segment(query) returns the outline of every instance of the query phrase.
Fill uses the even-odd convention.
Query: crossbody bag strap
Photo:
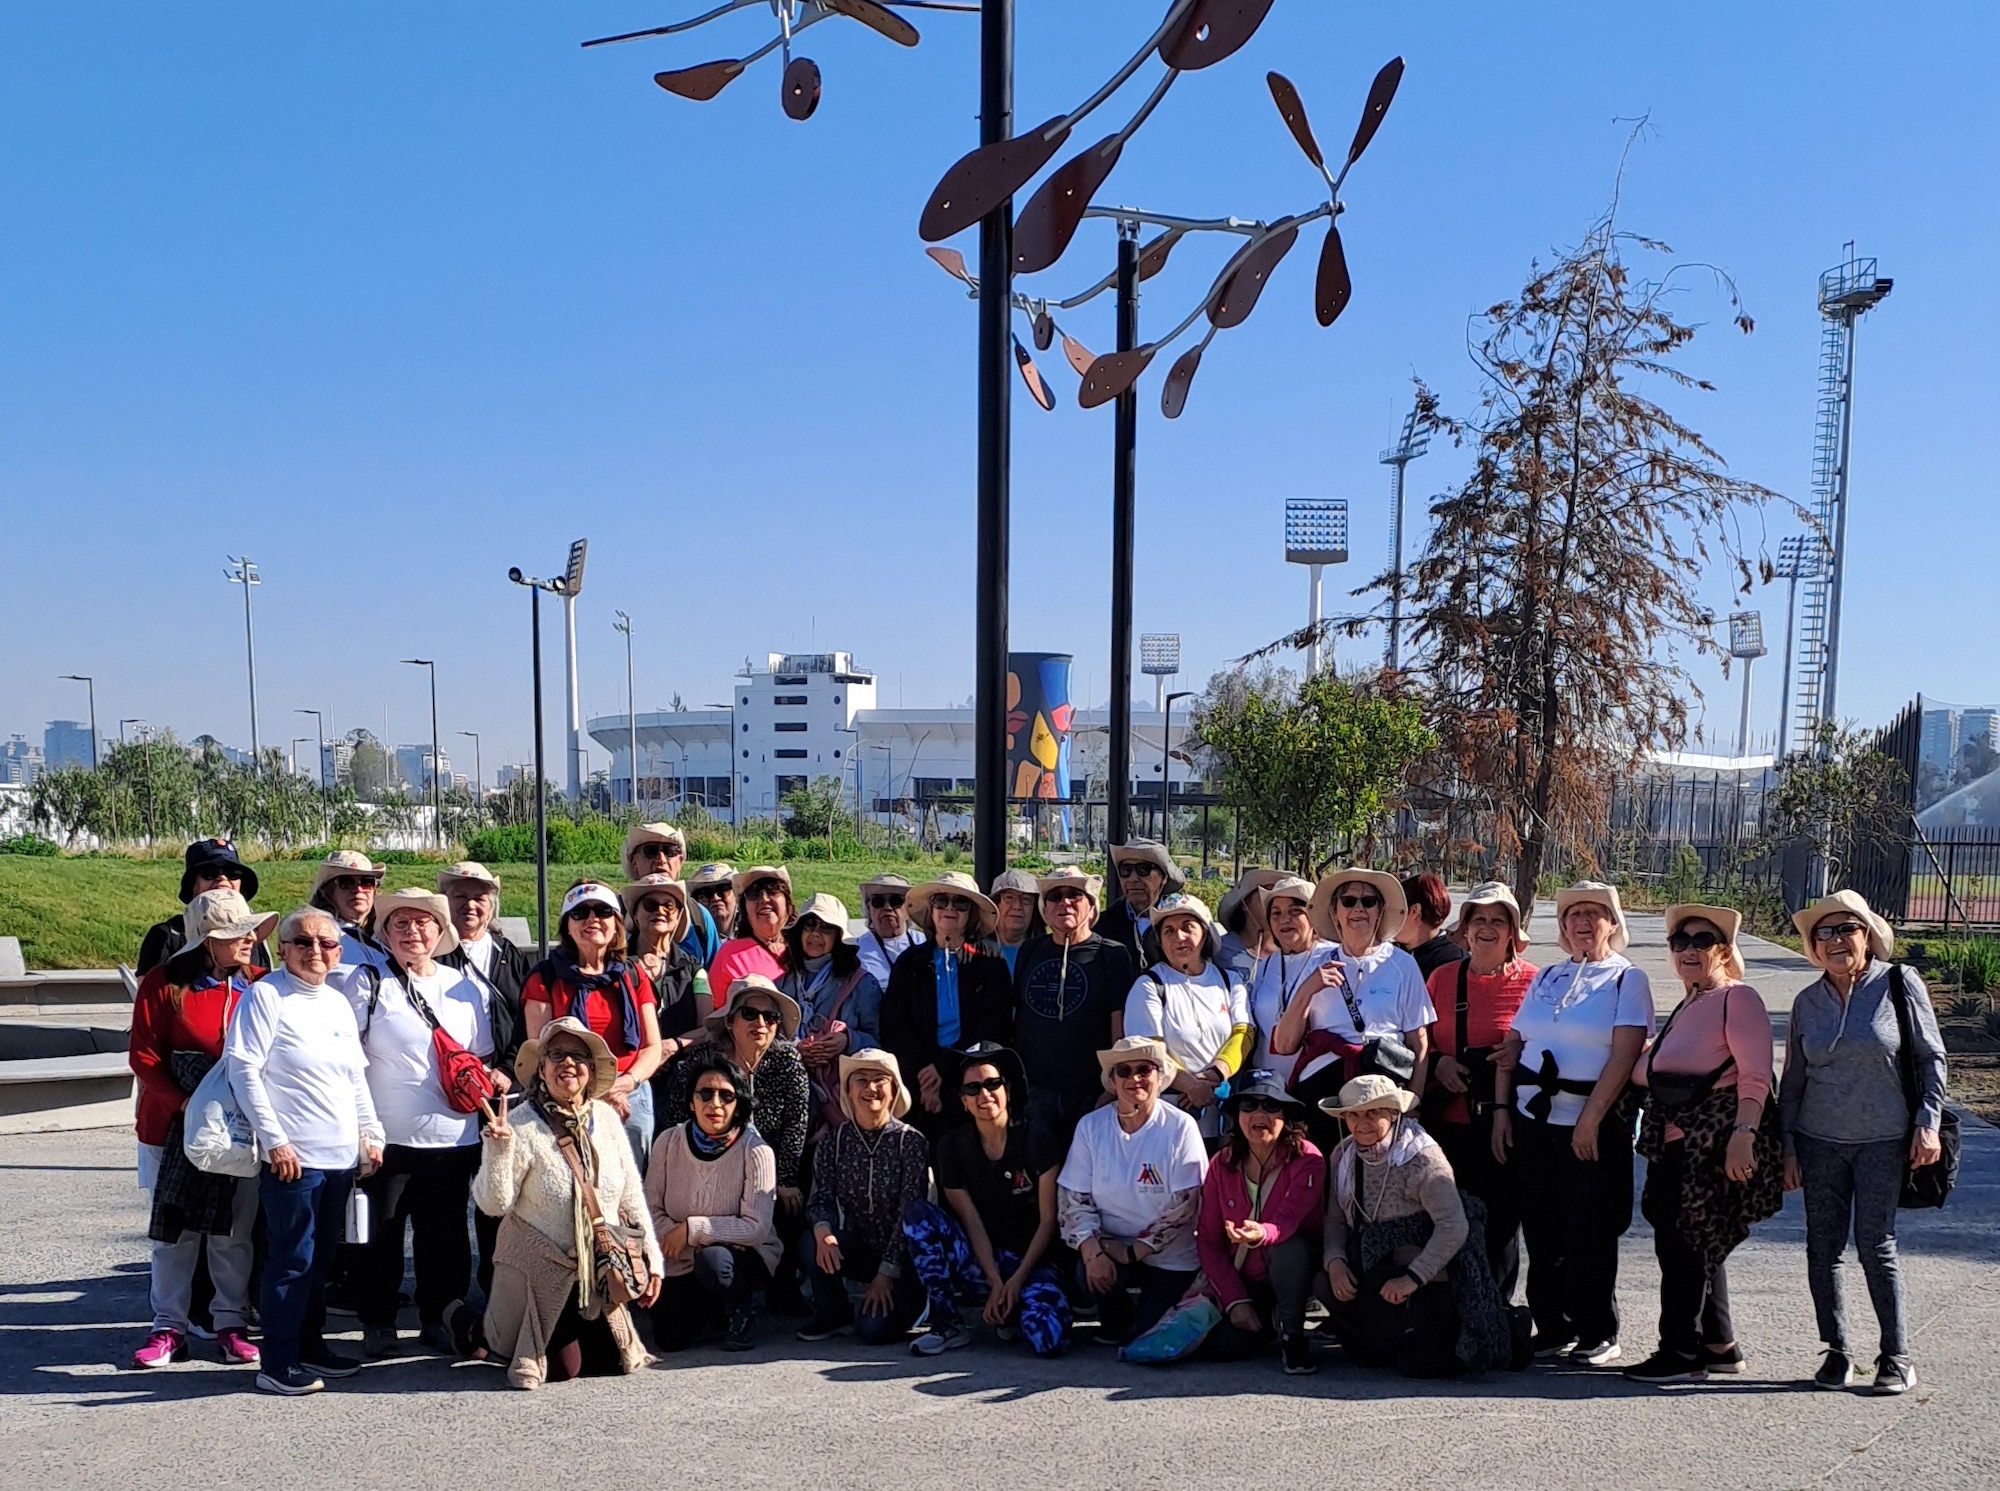
[[[604,1221],[598,1199],[595,1185],[590,1179],[571,1138],[564,1134],[557,1142],[577,1184],[589,1218],[594,1225],[602,1225]]]
[[[1905,965],[1896,962],[1889,970],[1889,992],[1899,1031],[1898,1071],[1912,1122],[1921,1108],[1914,1063],[1914,1036],[1913,1021],[1903,980]]]
[[[1468,995],[1469,973],[1469,958],[1458,960],[1457,984],[1455,1008],[1455,1055],[1461,1062],[1469,1044],[1469,1008]]]
[[[824,1013],[824,1018],[830,1021],[836,1019],[867,970],[857,963],[835,994],[832,1001]]]
[[[1353,981],[1345,977],[1347,970],[1345,960],[1340,953],[1336,952],[1333,957],[1340,960],[1343,977],[1341,988],[1342,995],[1358,1036],[1366,1033],[1366,1023],[1353,990]]]

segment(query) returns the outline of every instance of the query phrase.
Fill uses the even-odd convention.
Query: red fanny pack
[[[462,1046],[440,1023],[406,978],[406,992],[413,1007],[431,1028],[433,1050],[444,1095],[451,1110],[462,1113],[490,1113],[488,1105],[498,1095],[490,1071],[482,1060]]]

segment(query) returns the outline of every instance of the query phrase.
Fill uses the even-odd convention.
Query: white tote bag
[[[189,1098],[184,1119],[184,1150],[189,1161],[202,1172],[245,1178],[258,1175],[263,1157],[252,1126],[242,1112],[228,1078],[227,1059],[216,1061]]]

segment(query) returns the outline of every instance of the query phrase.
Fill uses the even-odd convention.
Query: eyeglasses
[[[1073,900],[1082,900],[1086,898],[1086,894],[1082,889],[1071,887],[1057,887],[1044,892],[1043,899],[1047,902],[1063,902]]]
[[[617,921],[618,913],[607,907],[595,904],[586,904],[569,912],[569,919],[576,921]]]
[[[807,916],[799,919],[794,925],[801,937],[809,935],[836,935],[833,928],[816,917]]]
[[[748,887],[745,893],[745,899],[762,899],[782,897],[788,894],[782,882],[774,879],[766,879],[757,882]]]
[[[1120,878],[1140,878],[1164,873],[1157,865],[1140,861],[1124,861],[1117,868],[1117,873]]]
[[[782,1025],[782,1015],[777,1011],[761,1007],[741,1006],[736,1010],[736,1018],[747,1023],[752,1021],[777,1027]]]
[[[341,941],[308,937],[295,937],[286,940],[286,945],[308,952],[317,951],[330,956],[339,953],[342,947]]]
[[[339,890],[350,892],[366,889],[372,892],[377,888],[379,881],[373,877],[337,876],[329,882],[332,887]]]
[[[1830,942],[1845,939],[1865,932],[1866,928],[1859,922],[1844,922],[1834,925],[1820,924],[1813,928],[1813,937],[1816,942]]]
[[[722,1105],[734,1105],[738,1100],[738,1094],[728,1087],[699,1087],[693,1094],[697,1101],[707,1104]]]
[[[594,1063],[588,1053],[567,1049],[563,1050],[545,1052],[543,1058],[546,1063],[557,1066],[570,1066],[589,1067]]]
[[[1239,1113],[1258,1113],[1283,1114],[1287,1105],[1276,1099],[1253,1096],[1241,1099],[1237,1105]]]
[[[1727,940],[1717,933],[1706,931],[1692,933],[1676,932],[1669,936],[1668,945],[1671,951],[1679,953],[1691,950],[1706,952],[1720,946],[1728,946]]]
[[[998,1092],[1006,1087],[1005,1078],[997,1077],[964,1082],[960,1086],[961,1095],[968,1098],[977,1096],[983,1092],[987,1093]]]
[[[1143,1076],[1157,1075],[1159,1068],[1156,1063],[1147,1062],[1143,1063],[1120,1063],[1112,1067],[1111,1074],[1115,1081],[1135,1080]]]
[[[905,896],[900,893],[870,894],[867,903],[870,908],[877,910],[901,908],[905,903]]]
[[[1375,909],[1383,904],[1380,895],[1370,895],[1342,894],[1337,899],[1342,907],[1350,909]]]
[[[699,886],[690,892],[695,899],[703,901],[726,899],[732,892],[731,887],[725,884]]]
[[[880,1071],[864,1071],[853,1074],[849,1079],[850,1083],[871,1089],[879,1086],[884,1087],[892,1085],[893,1080],[888,1073]]]
[[[969,915],[973,911],[975,904],[970,898],[960,895],[941,895],[933,898],[930,904],[932,911],[942,909]]]

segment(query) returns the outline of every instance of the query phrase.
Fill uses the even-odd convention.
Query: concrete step
[[[94,1024],[114,1023],[127,1026],[138,983],[128,969],[122,967],[108,970],[50,970],[31,972],[19,977],[0,977],[0,1020],[46,1018],[87,1020]]]

